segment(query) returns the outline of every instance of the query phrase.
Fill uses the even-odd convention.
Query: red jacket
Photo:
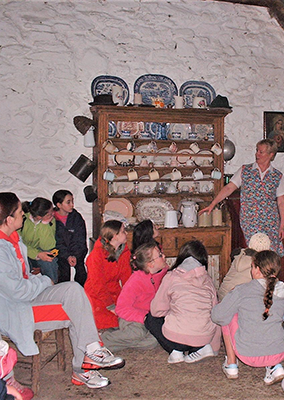
[[[130,252],[126,244],[122,253],[117,261],[111,262],[107,260],[109,254],[102,246],[100,239],[95,242],[94,248],[86,260],[87,270],[87,279],[84,288],[87,295],[91,303],[97,328],[100,329],[105,329],[118,326],[118,319],[116,315],[107,309],[107,306],[116,305],[118,296],[119,296],[122,287],[131,275],[130,258]]]

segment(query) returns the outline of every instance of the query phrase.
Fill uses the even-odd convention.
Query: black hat
[[[73,122],[77,130],[83,135],[85,135],[93,124],[94,127],[94,121],[91,119],[87,117],[83,116],[77,116],[73,118]]]
[[[94,97],[94,101],[89,103],[89,105],[93,106],[98,105],[117,105],[117,103],[114,103],[111,94],[101,94]]]
[[[232,108],[229,104],[227,97],[219,95],[210,103],[209,107],[216,108],[225,108],[232,109]]]

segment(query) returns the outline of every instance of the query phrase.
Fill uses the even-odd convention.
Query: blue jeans
[[[58,267],[57,258],[53,258],[51,262],[39,260],[36,260],[28,258],[31,269],[36,268],[40,268],[40,271],[42,275],[46,275],[50,277],[54,283],[58,283]]]

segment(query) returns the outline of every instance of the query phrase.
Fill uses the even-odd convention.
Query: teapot
[[[199,207],[197,203],[191,200],[183,200],[180,205],[180,212],[182,213],[182,217],[181,217],[183,225],[187,228],[196,226],[197,222],[197,211]]]

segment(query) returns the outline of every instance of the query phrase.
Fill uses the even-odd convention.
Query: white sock
[[[90,344],[89,343],[86,347],[86,351],[87,353],[91,353],[98,349],[102,348],[101,347],[100,343],[97,341],[95,342],[94,342]]]

